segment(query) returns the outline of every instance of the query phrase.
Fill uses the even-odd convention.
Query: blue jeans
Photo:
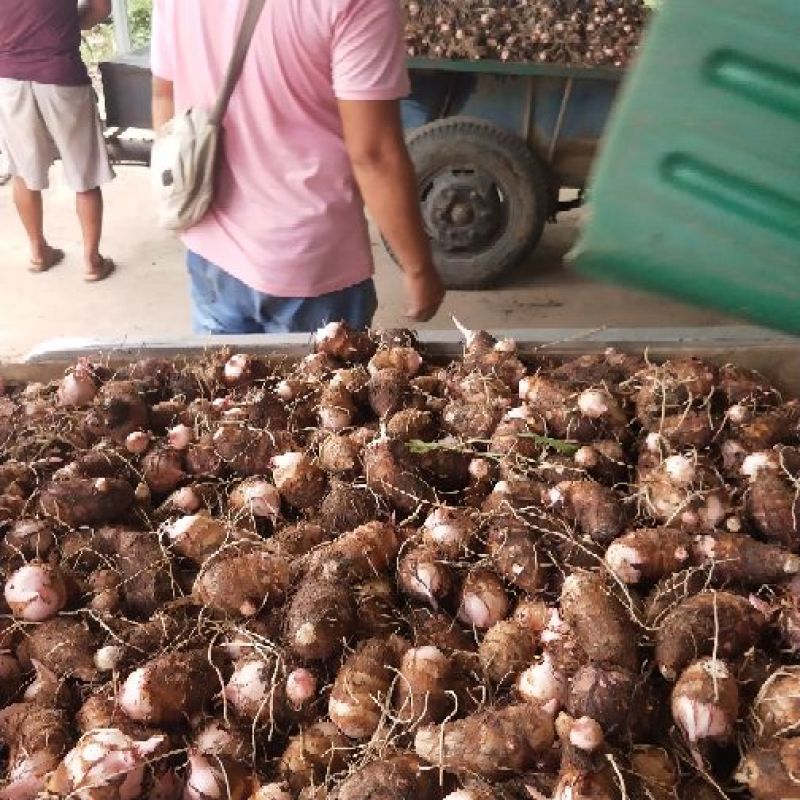
[[[189,251],[187,257],[187,265],[191,281],[192,318],[194,331],[199,334],[225,335],[269,333],[299,333],[314,332],[330,322],[344,321],[356,328],[369,328],[377,307],[376,290],[372,279],[339,291],[312,298],[282,298],[264,294],[256,291],[197,254]]]

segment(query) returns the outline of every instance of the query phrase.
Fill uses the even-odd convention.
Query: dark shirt
[[[0,77],[40,83],[68,86],[83,85],[89,83],[88,73],[80,55],[80,23],[77,0],[0,0]]]

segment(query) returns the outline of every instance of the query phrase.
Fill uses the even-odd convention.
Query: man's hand
[[[172,81],[168,81],[153,75],[152,84],[152,122],[154,133],[158,136],[163,127],[175,115],[174,92],[174,85]]]
[[[85,0],[79,4],[79,11],[80,25],[82,30],[89,30],[97,25],[106,21],[111,13],[111,0]]]
[[[405,284],[406,294],[409,302],[407,317],[417,322],[426,322],[433,318],[441,306],[446,294],[444,286],[435,268],[431,267],[416,274],[405,273]]]

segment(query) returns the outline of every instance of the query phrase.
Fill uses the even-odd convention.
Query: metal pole
[[[123,56],[129,54],[132,49],[129,26],[128,5],[127,0],[112,0],[113,18],[113,24],[117,55]]]
[[[536,78],[530,76],[526,78],[526,88],[523,125],[523,138],[527,143],[531,144],[531,135],[533,128],[533,118],[536,86],[535,85]]]
[[[574,79],[570,76],[566,81],[565,88],[556,124],[548,150],[548,163],[552,163],[555,155],[562,129],[567,109],[571,96],[574,84]]]

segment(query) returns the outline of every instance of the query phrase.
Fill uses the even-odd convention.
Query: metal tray
[[[544,355],[568,358],[584,353],[601,352],[609,346],[627,352],[646,352],[656,361],[679,355],[693,355],[720,364],[729,362],[761,371],[785,393],[800,396],[800,339],[776,334],[772,331],[746,326],[726,327],[643,329],[550,329],[494,330],[496,336],[516,339],[522,356]],[[34,350],[20,363],[0,365],[0,374],[12,379],[31,381],[46,381],[59,377],[67,366],[84,356],[91,356],[112,364],[128,363],[144,356],[169,357],[199,355],[210,350],[229,348],[235,351],[256,353],[282,359],[299,359],[311,352],[311,336],[303,335],[270,335],[235,337],[190,337],[179,340],[148,339],[138,340],[107,340],[63,339],[46,342]],[[419,336],[430,357],[437,359],[451,359],[462,353],[462,339],[455,331],[424,331]]]

